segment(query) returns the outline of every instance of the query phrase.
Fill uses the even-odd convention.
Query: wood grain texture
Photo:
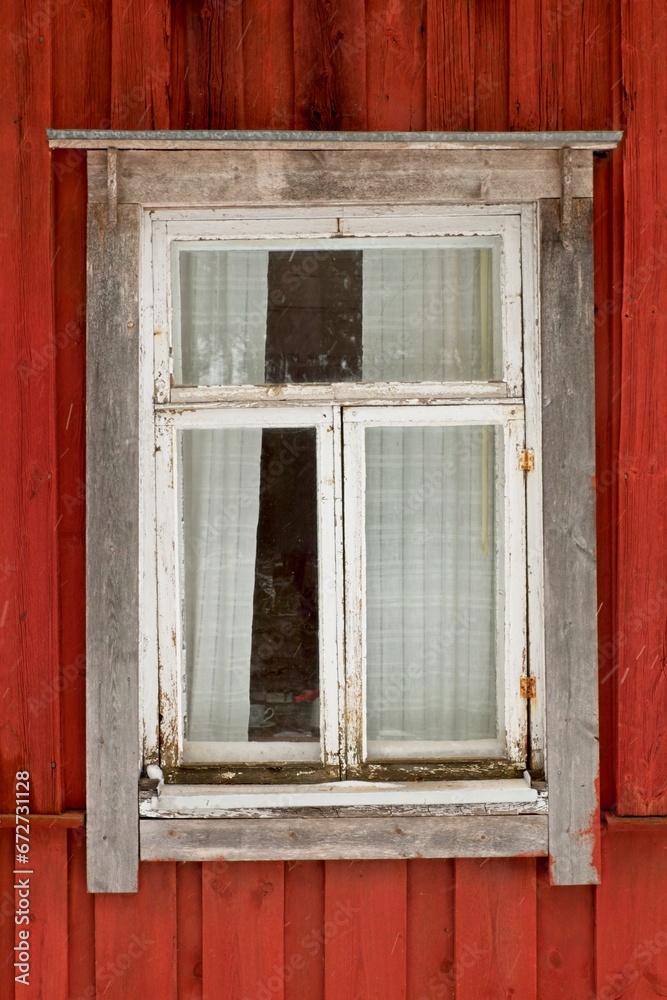
[[[325,863],[318,861],[305,862],[286,862],[284,874],[284,929],[285,1000],[321,1000],[324,996],[325,924],[324,906]]]
[[[434,129],[470,131],[474,129],[475,111],[475,20],[478,6],[463,0],[429,0],[427,7],[427,128]]]
[[[106,206],[91,206],[88,225],[87,464],[87,742],[88,871],[90,892],[130,892],[136,889],[138,854],[138,779],[139,775],[138,666],[138,399],[139,325],[138,306],[139,216],[137,207],[119,206],[117,227],[106,227]]]
[[[622,3],[624,87],[628,97],[624,169],[625,211],[622,331],[622,383],[619,443],[619,532],[617,630],[623,642],[619,651],[618,812],[630,815],[658,815],[667,813],[667,742],[664,737],[667,714],[667,644],[665,634],[667,596],[667,438],[665,432],[667,361],[667,216],[667,182],[664,131],[667,126],[667,110],[660,99],[667,73],[663,52],[667,39],[667,25],[656,5]]]
[[[222,860],[215,865],[203,864],[203,991],[205,997],[213,996],[255,998],[269,997],[284,1000],[283,938],[284,916],[284,865],[280,862],[265,862],[228,865]]]
[[[15,849],[14,830],[0,830],[0,988],[3,997],[13,1000],[15,988],[13,962],[14,934],[15,930],[14,919],[15,896],[13,871],[15,867],[14,859]]]
[[[112,0],[111,9],[112,33],[111,68],[111,120],[113,128],[169,128],[170,6],[168,0]]]
[[[547,816],[465,816],[422,818],[411,817],[351,820],[343,819],[203,819],[160,820],[144,819],[140,821],[141,860],[241,860],[378,859],[426,857],[511,857],[517,855],[543,856],[547,848]]]
[[[537,904],[537,1000],[560,1000],[564,997],[574,1000],[588,1000],[595,995],[595,890],[592,886],[562,887],[551,885],[547,862],[540,860],[537,864],[536,900]]]
[[[42,6],[35,0],[20,4],[12,0],[0,6],[0,24],[4,55],[0,61],[0,90],[5,111],[0,126],[0,191],[0,243],[2,250],[0,345],[0,453],[3,457],[3,494],[0,530],[0,652],[3,679],[0,730],[3,780],[0,784],[0,811],[11,809],[15,771],[27,769],[31,772],[31,808],[36,811],[58,812],[62,804],[59,698],[50,696],[37,721],[30,701],[38,691],[58,692],[58,607],[57,552],[53,543],[57,514],[57,466],[55,428],[55,385],[50,216],[50,158],[43,131],[50,121],[52,77],[51,42],[53,27],[51,21],[36,31],[35,18]]]
[[[107,1000],[135,1000],[142,997],[158,997],[162,1000],[177,1000],[176,951],[176,939],[177,933],[176,866],[172,864],[142,865],[139,875],[139,888],[136,894],[100,894],[95,897],[95,953],[97,997],[103,997]]]
[[[319,203],[394,203],[398,204],[451,203],[519,203],[560,196],[561,177],[558,153],[554,150],[439,151],[440,150],[345,150],[312,152],[304,150],[240,151],[119,151],[118,201],[164,207],[182,207],[196,203],[199,207],[247,204],[280,205]],[[573,151],[573,197],[592,196],[592,155],[584,150]],[[91,150],[89,157],[90,201],[106,202],[106,154]]]
[[[667,839],[664,821],[633,821],[629,825],[610,823],[602,838],[603,881],[596,891],[595,951],[596,965],[596,1000],[642,1000],[667,995],[667,890],[664,876],[667,860]]]
[[[424,997],[452,997],[456,981],[452,975],[454,961],[454,861],[442,859],[416,859],[407,862],[406,931],[406,1000],[420,1000]]]
[[[368,118],[367,126],[369,130],[420,130],[426,128],[426,0],[421,0],[408,4],[398,0],[369,0],[365,7],[369,38],[366,73]]]
[[[28,927],[30,935],[30,985],[26,988],[19,984],[15,986],[16,997],[24,996],[66,996],[68,987],[68,867],[67,830],[57,830],[35,829],[30,831],[30,869],[34,874],[24,877],[29,878],[30,921]],[[18,934],[22,926],[15,926],[15,944],[20,944]],[[21,877],[16,875],[16,885]]]
[[[594,461],[594,362],[592,282],[592,207],[589,201],[574,199],[571,230],[561,239],[559,202],[543,201],[540,205],[541,253],[541,293],[544,563],[545,571],[545,646],[547,689],[547,763],[550,801],[549,818],[549,847],[555,884],[579,884],[599,881],[599,853],[598,752],[596,595]]]
[[[496,1000],[500,997],[519,997],[523,1000],[536,1000],[536,887],[535,862],[530,859],[486,861],[460,859],[455,862],[455,947],[454,966],[450,973],[456,984],[456,1000]]]
[[[75,933],[69,932],[67,943],[68,973],[68,989],[67,996],[73,998],[88,998],[94,996],[95,984],[95,897],[87,891],[86,874],[86,843],[84,830],[72,830],[67,833],[67,883],[68,929],[77,928]]]
[[[202,865],[197,863],[189,863],[176,865],[177,912],[176,916],[177,938],[177,988],[178,1000],[203,1000],[202,925]]]
[[[366,80],[367,51],[377,37],[379,29],[377,21],[366,19],[364,6],[353,0],[293,0],[295,106],[294,123],[297,129],[361,131],[367,129]]]
[[[325,881],[325,998],[332,1000],[406,1000],[406,863],[401,861],[369,862],[338,862],[327,862]]]

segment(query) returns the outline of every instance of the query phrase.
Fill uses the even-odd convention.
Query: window
[[[243,219],[161,219],[152,221],[154,309],[164,315],[166,335],[155,339],[156,518],[160,685],[160,763],[169,781],[249,782],[521,776],[527,767],[527,701],[521,697],[521,676],[527,665],[525,475],[519,466],[524,444],[520,214],[438,215],[436,206],[408,207],[398,221],[380,207],[373,219],[354,213],[297,222],[248,213]],[[152,475],[152,451],[144,467],[147,481]],[[147,531],[151,559],[156,547]]]
[[[130,891],[141,858],[469,856],[550,853],[556,883],[596,881],[596,684],[591,307],[591,149],[611,148],[619,137],[600,134],[421,136],[207,133],[52,133],[52,145],[83,145],[89,152],[88,545],[88,789],[89,887],[94,891]],[[141,821],[137,810],[138,776],[158,765],[165,780],[142,779]]]

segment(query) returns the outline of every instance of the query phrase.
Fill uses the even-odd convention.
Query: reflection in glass
[[[249,741],[316,741],[319,737],[319,691],[316,476],[316,441],[314,429],[223,428],[181,431],[185,645],[188,701],[187,740],[194,741],[240,742]]]
[[[367,730],[369,741],[474,740],[496,738],[496,662],[502,660],[502,640],[498,639],[497,624],[503,621],[503,608],[499,606],[503,566],[502,497],[502,431],[495,427],[371,427],[366,429]]]

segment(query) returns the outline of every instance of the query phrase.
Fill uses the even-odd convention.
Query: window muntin
[[[235,412],[231,407],[246,402],[250,407],[259,405],[267,416],[266,401],[279,397],[286,410],[275,409],[277,413],[301,411],[312,398],[313,389],[323,391],[322,400],[328,393],[337,406],[329,412],[332,430],[329,443],[335,443],[330,468],[339,470],[334,489],[334,504],[342,504],[342,464],[347,472],[354,466],[352,440],[354,423],[350,421],[347,406],[360,401],[373,409],[387,403],[385,382],[364,382],[363,364],[365,359],[380,357],[380,368],[396,373],[395,360],[400,351],[369,351],[363,330],[363,316],[372,316],[357,288],[357,302],[361,298],[361,309],[339,310],[349,325],[362,328],[347,339],[347,348],[331,361],[330,351],[321,352],[323,363],[318,370],[318,358],[306,353],[305,360],[292,350],[286,361],[275,348],[281,343],[280,329],[271,331],[269,274],[271,254],[279,267],[294,261],[318,260],[328,262],[337,254],[354,279],[354,259],[362,258],[361,275],[365,266],[382,265],[382,254],[421,255],[421,260],[435,252],[435,259],[445,249],[450,257],[455,257],[458,249],[477,257],[476,266],[470,270],[478,273],[484,269],[479,256],[488,255],[484,287],[487,291],[485,309],[477,308],[477,328],[480,335],[478,358],[484,356],[485,371],[489,371],[489,358],[503,358],[502,371],[506,381],[489,378],[485,381],[469,381],[465,393],[474,399],[516,396],[522,383],[522,373],[516,362],[521,359],[521,270],[518,220],[510,215],[493,219],[484,218],[483,237],[470,232],[471,220],[467,220],[467,226],[453,224],[450,228],[462,232],[437,237],[415,238],[411,236],[355,239],[275,239],[273,234],[263,239],[243,240],[233,239],[225,230],[226,223],[216,223],[215,243],[211,239],[211,224],[199,226],[203,240],[193,241],[193,223],[187,223],[189,240],[182,240],[184,223],[157,223],[157,247],[162,249],[162,263],[156,263],[156,314],[160,315],[160,297],[166,287],[165,319],[171,315],[173,326],[174,367],[183,373],[182,348],[178,346],[184,298],[180,280],[183,274],[191,281],[193,259],[205,260],[205,269],[211,270],[211,258],[223,258],[226,271],[238,252],[241,270],[252,275],[245,288],[242,281],[229,282],[225,276],[222,300],[234,298],[245,305],[236,306],[236,316],[230,325],[227,303],[219,307],[219,315],[208,333],[208,341],[216,343],[219,357],[221,338],[223,363],[218,366],[216,379],[231,372],[230,383],[234,381],[234,353],[239,356],[238,332],[241,328],[245,335],[254,323],[249,340],[255,339],[240,368],[242,378],[227,388],[222,384],[206,387],[208,375],[202,380],[202,367],[189,363],[189,377],[203,383],[205,387],[175,387],[164,393],[165,356],[156,351],[156,396],[163,397],[164,409],[163,419],[168,419],[169,397],[179,405],[191,400],[194,407],[203,401],[215,403],[218,416]],[[492,680],[487,666],[487,686],[496,688],[495,732],[489,728],[485,739],[477,732],[474,739],[463,739],[458,732],[455,739],[410,739],[407,732],[399,739],[388,739],[385,731],[374,733],[372,720],[367,733],[366,714],[369,679],[366,675],[366,619],[362,616],[355,624],[355,608],[364,602],[363,586],[353,595],[352,570],[357,554],[363,561],[363,538],[351,540],[349,530],[355,519],[352,509],[354,490],[345,485],[346,504],[342,518],[346,539],[345,572],[346,601],[342,597],[343,578],[342,533],[332,534],[332,558],[329,569],[320,561],[330,592],[334,578],[338,589],[336,601],[326,601],[319,614],[330,620],[325,627],[320,617],[320,656],[334,655],[335,662],[329,664],[329,691],[324,694],[327,683],[326,671],[321,677],[322,697],[322,763],[336,766],[342,760],[342,777],[365,777],[372,768],[374,778],[378,776],[377,762],[401,762],[407,765],[409,775],[410,761],[443,761],[462,758],[513,761],[512,773],[517,773],[526,760],[526,711],[518,696],[519,678],[525,662],[525,564],[523,476],[517,470],[516,460],[518,449],[524,438],[522,406],[513,405],[511,415],[507,403],[492,415],[490,403],[485,405],[483,415],[477,414],[480,428],[484,426],[501,445],[496,451],[504,454],[502,474],[499,465],[495,470],[492,492],[494,503],[486,511],[486,519],[493,513],[495,537],[500,541],[505,530],[513,545],[513,554],[523,553],[519,559],[509,559],[509,549],[500,552],[502,546],[494,546],[494,573],[497,583],[493,613],[495,632],[492,640],[496,653]],[[171,697],[162,700],[163,728],[172,735],[162,741],[164,762],[172,766],[212,763],[266,761],[275,763],[312,760],[313,764],[320,754],[318,745],[276,740],[253,740],[253,726],[249,731],[250,739],[234,744],[217,740],[187,741],[187,679],[184,675],[183,664],[186,660],[182,639],[175,646],[175,662],[171,670],[175,684],[161,681],[161,690],[178,691],[177,707]],[[395,422],[398,427],[408,418],[408,409],[404,404],[417,396],[422,402],[440,403],[457,400],[456,385],[439,382],[423,382],[408,386],[401,396],[400,387],[396,399]],[[421,412],[428,411],[436,425],[441,418],[438,413],[454,419],[453,406],[418,407]],[[410,314],[401,303],[401,322],[394,322],[394,329],[411,330]],[[469,427],[474,415],[468,403],[460,417],[461,428]],[[186,298],[201,313],[201,296],[193,296],[191,288]],[[277,372],[292,379],[292,383],[271,383]],[[364,475],[361,464],[354,473],[356,484],[363,483]],[[258,293],[258,275],[266,267],[264,288]],[[171,599],[176,609],[182,603],[182,594],[178,590]],[[171,274],[163,266],[171,243]],[[507,496],[503,496],[503,475],[511,485]],[[341,633],[347,627],[347,640],[344,657]],[[231,328],[234,334],[225,344],[224,330]],[[237,223],[229,228],[236,237],[241,226]],[[246,316],[246,327],[239,327],[238,316]],[[477,369],[469,367],[468,373],[479,377],[479,363]],[[244,383],[247,372],[255,381],[254,385]],[[407,365],[415,370],[415,352]],[[161,671],[165,675],[164,657],[160,653]],[[357,354],[347,366],[340,361]],[[416,359],[422,366],[420,374],[427,374],[421,358]],[[510,604],[506,596],[511,591],[515,599]],[[514,567],[513,578],[509,579],[509,564]],[[264,713],[270,716],[271,710],[264,702]],[[239,279],[238,261],[232,267]],[[246,314],[252,298],[254,311]],[[323,375],[332,381],[319,383]],[[257,258],[262,261],[261,269],[256,266]],[[218,259],[213,271],[220,271]],[[354,650],[358,636],[360,650]],[[260,706],[254,705],[253,718]],[[436,229],[439,224],[437,219],[431,226]],[[189,257],[188,265],[183,265],[183,259]],[[372,690],[373,678],[371,669],[370,686]],[[519,623],[512,628],[511,620]],[[447,355],[440,352],[440,360]],[[382,734],[382,739],[371,738]],[[310,719],[315,717],[311,708]],[[489,234],[488,229],[498,230]],[[456,373],[461,374],[460,364]]]

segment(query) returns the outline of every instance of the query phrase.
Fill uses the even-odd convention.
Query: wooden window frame
[[[284,858],[549,855],[554,884],[585,884],[599,881],[596,610],[595,541],[592,292],[592,151],[612,149],[620,139],[619,133],[446,134],[240,133],[127,133],[51,132],[50,146],[89,149],[87,452],[87,680],[88,880],[90,891],[135,891],[139,859]],[[391,803],[333,806],[334,815],[313,815],[296,791],[292,810],[253,808],[250,801],[214,818],[138,818],[138,782],[141,766],[139,692],[145,682],[139,668],[146,632],[139,620],[154,612],[139,597],[155,570],[145,558],[141,565],[139,539],[148,526],[139,497],[139,455],[151,439],[140,409],[144,377],[140,283],[147,270],[142,230],[149,212],[191,208],[194,196],[200,212],[251,205],[295,210],[317,206],[435,204],[445,206],[516,206],[535,215],[539,282],[524,281],[523,294],[540,330],[534,348],[543,391],[526,386],[526,412],[534,415],[525,435],[542,441],[542,468],[527,477],[528,503],[542,508],[542,556],[533,560],[529,588],[544,580],[544,630],[530,639],[546,666],[545,692],[527,690],[534,712],[544,707],[548,737],[548,806],[497,801],[478,785],[477,793],[454,781],[435,805],[402,800],[400,788]]]

